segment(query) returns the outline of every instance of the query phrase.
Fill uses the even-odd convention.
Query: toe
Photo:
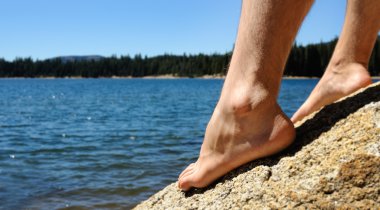
[[[183,190],[183,191],[187,191],[193,187],[199,188],[204,187],[207,185],[204,174],[203,174],[199,168],[195,167],[193,167],[193,169],[185,173],[179,180],[178,184],[179,188]]]
[[[188,191],[192,186],[193,173],[189,174],[186,175],[188,176],[184,176],[179,180],[178,184],[179,188],[183,191]]]
[[[301,120],[302,119],[304,114],[299,110],[291,117],[291,121],[294,123],[295,123]]]
[[[291,118],[291,120],[294,124],[295,123],[301,120],[306,116],[308,112],[307,107],[306,109],[304,105],[302,105],[293,115]]]
[[[186,189],[185,191],[189,189],[190,187],[188,186],[190,181],[191,180],[192,180],[191,176],[195,171],[193,165],[192,167],[188,167],[184,172],[183,171],[178,180],[178,187],[182,189],[183,191],[184,189],[183,185],[184,186],[186,186],[185,189]]]

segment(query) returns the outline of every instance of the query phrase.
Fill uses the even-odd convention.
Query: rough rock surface
[[[177,187],[177,183],[173,183],[147,200],[138,205],[135,209],[295,209],[380,209],[380,82],[371,86],[335,103],[324,108],[296,126],[297,136],[294,144],[280,154],[246,164],[224,176],[212,185],[204,189],[195,189],[186,193],[180,191]]]

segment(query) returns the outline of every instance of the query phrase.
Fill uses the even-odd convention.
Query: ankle
[[[263,110],[267,108],[275,106],[276,102],[275,94],[272,94],[271,91],[260,85],[257,84],[250,87],[245,87],[241,84],[239,87],[224,91],[219,101],[218,106],[220,106],[220,110],[226,113],[230,113],[236,115],[240,115],[245,114],[249,112]]]
[[[368,64],[364,62],[354,61],[349,60],[345,59],[331,59],[331,60],[326,70],[326,72],[334,74],[348,74],[354,72],[360,72],[367,71],[368,67]]]
[[[344,95],[350,94],[358,89],[366,86],[372,83],[372,80],[367,68],[366,64],[361,63],[357,62],[330,62],[328,67],[322,78],[322,83],[325,89],[329,89],[330,92],[338,92]]]

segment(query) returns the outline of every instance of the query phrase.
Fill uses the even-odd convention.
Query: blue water
[[[223,81],[218,79],[0,79],[0,209],[53,209],[78,207],[94,209],[99,208],[130,208],[170,183],[176,181],[178,175],[187,164],[196,160],[206,125],[217,101]],[[318,80],[306,80],[285,80],[282,84],[279,101],[287,115],[291,115],[301,104]]]

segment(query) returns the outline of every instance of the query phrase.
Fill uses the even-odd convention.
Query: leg
[[[367,68],[372,49],[376,40],[378,32],[380,28],[380,1],[376,0],[347,0],[347,8],[345,21],[341,35],[328,66],[323,76],[309,97],[292,118],[293,123],[302,119],[302,118],[328,104],[332,103],[340,98],[350,94],[355,91],[370,84],[371,80]]]
[[[273,154],[283,149],[293,142],[295,133],[293,125],[280,108],[276,102],[284,66],[292,44],[298,29],[304,17],[311,6],[312,0],[305,1],[293,0],[278,1],[272,0],[261,1],[249,0],[243,0],[242,11],[235,48],[228,73],[222,91],[220,98],[208,125],[206,131],[199,157],[196,163],[192,164],[182,172],[179,178],[179,187],[185,191],[193,187],[203,187],[235,168],[252,160]]]

